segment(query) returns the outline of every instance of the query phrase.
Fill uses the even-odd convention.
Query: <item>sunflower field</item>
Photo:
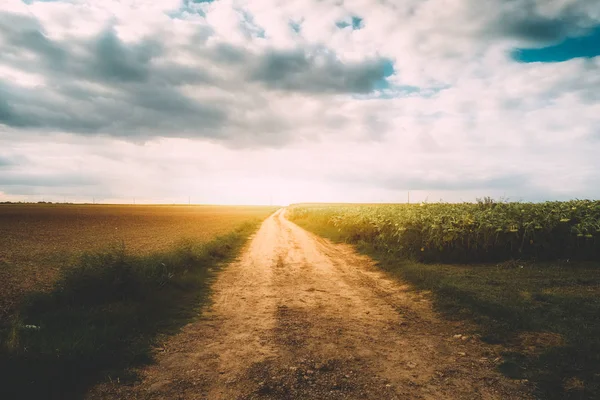
[[[552,260],[557,259],[600,260],[600,201],[582,200],[536,203],[498,202],[488,199],[472,203],[439,203],[368,205],[306,205],[300,204],[291,206],[288,212],[289,219],[302,225],[303,221],[336,229],[343,240],[352,243],[368,243],[377,249],[425,262],[481,262],[514,259],[529,259]]]

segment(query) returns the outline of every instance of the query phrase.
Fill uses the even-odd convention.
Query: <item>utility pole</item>
[[[407,204],[410,204],[410,191],[408,191],[407,194]]]

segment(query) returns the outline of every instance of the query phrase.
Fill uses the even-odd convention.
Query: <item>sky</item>
[[[413,201],[470,201],[486,196],[517,201],[534,201],[600,198],[600,2],[596,0],[182,0],[73,0],[67,1],[3,0],[0,9],[0,201],[47,201],[141,203],[277,204],[304,202],[400,202]]]

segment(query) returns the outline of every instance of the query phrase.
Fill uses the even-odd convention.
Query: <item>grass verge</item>
[[[28,296],[13,319],[0,325],[0,374],[3,383],[0,387],[0,398],[7,399],[47,398],[56,399],[81,398],[90,386],[102,379],[133,379],[127,370],[151,361],[152,348],[160,335],[173,333],[197,314],[198,307],[207,299],[210,280],[220,265],[236,256],[249,236],[260,223],[259,219],[242,225],[231,233],[218,237],[207,243],[183,242],[169,251],[142,256],[130,255],[123,246],[115,246],[105,251],[84,255],[76,267],[66,269],[54,290],[48,293],[34,293]]]
[[[308,230],[335,241],[352,243],[361,252],[377,260],[380,267],[392,275],[412,283],[418,289],[431,291],[436,309],[449,319],[467,319],[475,322],[484,341],[501,344],[505,349],[503,362],[497,368],[509,378],[526,379],[535,384],[539,399],[600,399],[600,269],[598,263],[546,262],[523,262],[515,260],[497,264],[472,264],[468,265],[424,264],[392,256],[363,241],[353,242],[348,234],[333,227],[305,218],[293,221]]]

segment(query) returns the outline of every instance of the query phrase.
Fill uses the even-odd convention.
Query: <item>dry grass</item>
[[[244,222],[257,218],[264,218],[273,211],[274,207],[230,206],[194,206],[100,205],[32,205],[0,205],[0,318],[5,317],[16,307],[25,293],[35,290],[46,290],[52,287],[61,269],[74,263],[83,253],[101,250],[115,244],[124,243],[128,253],[142,256],[146,254],[165,251],[186,240],[202,243],[233,230]]]

